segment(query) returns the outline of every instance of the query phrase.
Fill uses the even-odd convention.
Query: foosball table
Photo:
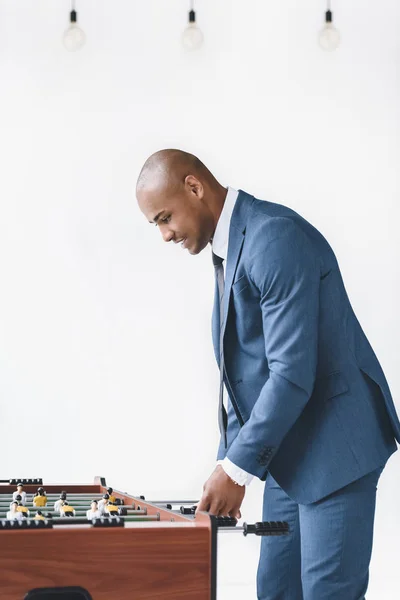
[[[196,513],[196,500],[146,500],[144,496],[133,496],[126,493],[108,488],[104,478],[96,477],[92,485],[45,485],[41,508],[34,504],[34,495],[43,483],[42,479],[20,479],[0,480],[0,598],[4,600],[216,600],[217,536],[229,534],[282,535],[288,534],[288,524],[281,522],[245,523],[239,527],[236,519],[228,517],[216,517],[205,512]],[[90,520],[87,515],[93,500],[104,502],[102,515]],[[54,510],[54,503],[61,498],[63,503],[73,508],[73,516],[65,516]],[[24,504],[15,490],[18,482],[25,493]],[[24,511],[22,517],[14,518],[16,511]]]

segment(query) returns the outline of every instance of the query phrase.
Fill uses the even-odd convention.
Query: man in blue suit
[[[161,150],[147,159],[137,181],[137,199],[144,215],[158,226],[165,241],[181,242],[192,254],[198,254],[211,243],[216,271],[216,290],[213,318],[214,349],[221,372],[221,389],[228,390],[227,409],[219,402],[221,440],[217,457],[219,463],[206,484],[197,510],[207,510],[212,514],[238,516],[246,487],[254,476],[265,481],[263,520],[280,520],[289,522],[290,536],[262,538],[257,578],[258,600],[362,600],[366,593],[372,545],[377,481],[390,455],[394,453],[400,440],[400,425],[384,373],[351,307],[334,252],[319,231],[293,210],[282,205],[257,199],[245,192],[223,187],[195,156],[178,150]]]

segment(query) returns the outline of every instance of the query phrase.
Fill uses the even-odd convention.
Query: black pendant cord
[[[328,23],[332,23],[333,18],[333,14],[331,8],[331,0],[327,0],[327,9],[325,13],[325,22]]]
[[[71,0],[71,4],[70,21],[72,23],[77,23],[77,14],[75,0]]]
[[[194,8],[194,0],[191,0],[190,2],[189,19],[189,23],[195,23],[196,21],[196,14]]]

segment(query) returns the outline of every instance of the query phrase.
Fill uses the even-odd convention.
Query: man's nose
[[[162,236],[165,242],[169,242],[173,239],[174,235],[172,231],[168,230],[164,230],[163,232],[162,230]]]

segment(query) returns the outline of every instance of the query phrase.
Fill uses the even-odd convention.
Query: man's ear
[[[195,176],[191,175],[187,175],[185,178],[185,186],[188,191],[196,196],[200,199],[202,199],[204,194],[204,189],[202,184],[201,183]]]

